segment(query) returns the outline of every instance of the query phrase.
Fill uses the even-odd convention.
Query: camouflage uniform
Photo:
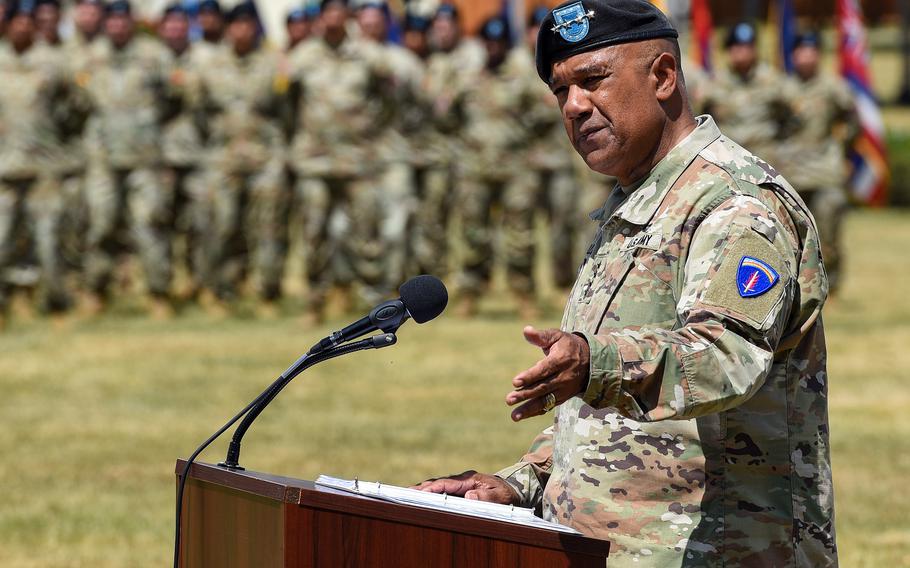
[[[210,155],[208,184],[214,211],[214,269],[215,292],[221,299],[234,299],[251,262],[260,279],[260,295],[267,300],[277,299],[280,295],[287,249],[287,215],[289,195],[285,170],[284,140],[280,120],[282,106],[286,104],[287,78],[280,72],[278,54],[263,46],[241,58],[231,47],[226,46],[206,56],[206,62],[200,72],[204,100],[203,104],[209,136]]]
[[[180,54],[171,51],[167,68],[168,84],[172,86],[164,95],[165,119],[162,135],[162,152],[164,163],[165,183],[174,190],[172,229],[176,235],[184,236],[184,259],[193,285],[205,284],[211,286],[210,273],[213,260],[211,256],[213,245],[211,237],[212,233],[211,188],[205,181],[206,149],[200,120],[202,115],[202,86],[199,71],[205,61],[201,61],[200,52],[192,45]]]
[[[584,214],[582,210],[582,186],[576,172],[573,149],[567,137],[556,99],[550,90],[536,75],[533,56],[527,49],[514,49],[507,65],[514,66],[528,84],[535,96],[525,112],[529,115],[533,143],[529,152],[527,164],[534,169],[537,187],[540,192],[537,202],[543,206],[549,218],[549,233],[551,240],[551,263],[555,284],[562,289],[571,287],[576,275],[579,258],[575,253]],[[589,240],[589,235],[585,235],[583,247]],[[603,203],[605,196],[598,202],[598,206]]]
[[[703,111],[715,117],[719,126],[731,139],[747,148],[763,159],[776,163],[779,157],[778,142],[787,138],[794,128],[793,105],[795,94],[787,78],[769,66],[759,63],[745,78],[729,69],[721,72],[708,85],[700,84],[696,90],[696,105]]]
[[[840,242],[841,225],[848,207],[846,147],[857,131],[854,100],[848,86],[839,77],[820,75],[806,81],[793,78],[793,89],[800,92],[794,103],[798,129],[783,145],[779,167],[810,207],[818,224],[823,254],[832,292],[839,282],[843,257]]]
[[[290,163],[297,180],[296,193],[305,210],[304,226],[310,299],[310,306],[320,307],[328,290],[334,283],[346,287],[356,283],[361,284],[365,302],[372,302],[384,286],[383,248],[380,232],[380,214],[379,183],[375,173],[382,163],[376,151],[379,137],[386,131],[391,114],[389,102],[389,77],[383,74],[381,60],[384,51],[381,47],[348,37],[335,49],[320,38],[304,42],[291,53],[292,80],[296,87],[297,126],[290,152]]]
[[[463,264],[459,280],[460,291],[467,297],[477,297],[489,282],[493,264],[493,225],[490,212],[494,205],[501,204],[504,254],[508,272],[508,282],[512,291],[528,297],[534,292],[533,263],[535,253],[533,225],[536,196],[535,175],[526,162],[532,141],[526,109],[535,101],[537,91],[529,89],[523,68],[508,60],[495,69],[485,68],[471,80],[465,99],[465,149],[460,166],[459,206],[461,213],[465,243]]]
[[[61,220],[61,254],[65,263],[70,270],[81,272],[87,249],[87,237],[90,220],[90,215],[85,190],[85,180],[89,171],[98,166],[86,150],[83,138],[72,141],[77,146],[76,155],[82,157],[83,168],[64,189],[64,211]],[[100,42],[90,42],[78,33],[64,43],[59,52],[66,60],[79,86],[85,86],[89,76],[85,71],[89,68],[90,57],[94,45]]]
[[[45,307],[53,311],[64,309],[68,303],[62,260],[60,253],[61,221],[66,203],[65,195],[77,192],[83,160],[79,139],[91,108],[87,95],[76,84],[59,51],[39,44],[19,55],[6,43],[0,47],[0,272],[5,271],[14,259],[15,244],[23,229],[34,245],[42,274]],[[6,307],[6,280],[0,283],[0,313]]]
[[[556,408],[555,424],[541,435],[521,462],[499,473],[519,492],[525,505],[542,505],[544,517],[612,542],[609,566],[798,566],[836,566],[827,410],[826,353],[820,311],[828,291],[813,220],[792,187],[768,165],[722,135],[710,117],[701,117],[698,128],[660,162],[645,180],[631,188],[617,187],[602,210],[593,216],[601,225],[566,308],[562,329],[584,336],[591,349],[590,379],[585,392]],[[779,274],[779,280],[761,295],[743,298],[738,286],[740,266],[746,256],[759,259]],[[742,290],[751,289],[755,273]]]
[[[173,189],[163,183],[161,146],[162,94],[168,87],[166,72],[167,55],[164,47],[150,39],[136,37],[120,50],[105,39],[95,44],[85,67],[79,72],[98,109],[89,125],[88,139],[91,167],[86,182],[86,191],[90,214],[86,275],[88,290],[99,295],[106,294],[114,268],[115,255],[128,245],[121,232],[127,227],[144,269],[148,292],[157,297],[167,297],[171,282],[171,248],[169,228]]]
[[[419,111],[423,66],[419,58],[407,49],[393,44],[373,45],[376,52],[376,66],[381,75],[388,78],[387,86],[391,116],[385,132],[381,134],[378,143],[379,157],[381,161],[379,185],[381,214],[380,225],[380,237],[385,249],[383,265],[386,293],[396,290],[408,273],[408,232],[416,206],[415,172],[420,160],[413,158],[423,150],[407,136],[414,131],[409,121],[414,113]]]
[[[450,259],[448,238],[449,225],[456,188],[454,171],[457,159],[464,155],[464,129],[467,121],[465,105],[466,94],[472,80],[484,64],[483,48],[473,42],[464,40],[451,52],[435,52],[428,58],[420,92],[422,104],[414,109],[414,129],[410,136],[419,152],[415,152],[418,203],[412,234],[412,246],[418,272],[442,275],[448,273]]]

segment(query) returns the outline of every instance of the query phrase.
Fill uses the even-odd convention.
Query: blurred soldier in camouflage
[[[530,151],[528,163],[535,171],[537,186],[541,193],[536,201],[545,209],[549,219],[549,231],[551,238],[551,264],[554,282],[559,290],[566,290],[571,287],[577,272],[579,259],[575,253],[584,226],[583,221],[589,211],[582,211],[582,186],[576,173],[573,152],[558,113],[556,99],[548,88],[539,81],[534,70],[534,52],[541,22],[550,13],[548,8],[539,8],[532,13],[526,33],[527,46],[513,50],[510,63],[517,66],[519,76],[529,83],[528,88],[536,94],[531,104],[526,110],[534,142]],[[584,234],[585,246],[590,238],[590,234]]]
[[[464,258],[459,280],[461,298],[460,315],[472,316],[476,309],[476,301],[489,285],[493,266],[494,233],[496,225],[491,216],[492,207],[502,207],[502,241],[508,273],[507,280],[511,290],[517,297],[522,317],[532,320],[535,316],[533,265],[535,254],[533,225],[537,186],[533,168],[529,167],[530,149],[536,137],[529,129],[530,109],[539,97],[539,90],[530,88],[524,77],[528,67],[508,60],[510,42],[507,22],[499,17],[487,21],[480,31],[487,51],[486,67],[473,78],[468,88],[465,104],[467,123],[465,129],[466,151],[460,164],[459,207],[461,211],[465,245]]]
[[[420,59],[425,62],[430,54],[428,33],[430,21],[427,19],[411,13],[407,13],[403,25],[403,32],[402,45],[413,53]]]
[[[449,223],[456,193],[455,174],[456,161],[464,154],[464,135],[467,119],[465,105],[467,90],[473,78],[483,66],[485,54],[476,41],[462,38],[460,34],[459,12],[451,4],[442,4],[434,16],[429,33],[431,52],[427,60],[420,97],[424,100],[416,110],[414,121],[416,126],[410,136],[421,150],[416,156],[418,207],[412,231],[412,246],[418,272],[442,275],[448,273],[450,256],[448,243]]]
[[[420,59],[407,49],[388,41],[389,7],[383,0],[365,0],[357,9],[356,17],[364,39],[381,50],[377,60],[383,68],[382,75],[388,79],[390,117],[386,130],[379,134],[377,156],[380,162],[378,173],[381,212],[380,233],[383,246],[384,282],[384,293],[392,293],[404,281],[408,270],[409,228],[416,206],[415,171],[423,162],[417,158],[422,149],[410,135],[415,132],[414,114],[420,113],[423,65]]]
[[[48,312],[59,312],[66,309],[69,303],[60,255],[60,224],[64,206],[64,186],[78,181],[83,159],[78,141],[91,108],[87,95],[77,86],[58,51],[34,42],[35,24],[33,3],[7,3],[8,43],[0,46],[0,180],[0,273],[5,272],[13,259],[13,248],[19,232],[25,230],[35,247],[42,274],[44,294],[43,305]],[[7,284],[0,278],[0,328],[5,320]]]
[[[317,321],[323,317],[326,297],[333,285],[337,286],[345,309],[351,299],[354,283],[359,284],[360,300],[370,304],[383,294],[385,275],[383,264],[384,252],[380,235],[380,208],[378,172],[382,163],[377,151],[378,140],[387,130],[391,116],[387,67],[383,60],[384,48],[348,35],[349,9],[346,2],[339,0],[324,0],[320,20],[323,36],[301,44],[292,54],[290,62],[295,89],[296,129],[290,151],[290,164],[296,179],[296,196],[303,207],[310,317]]]
[[[831,292],[835,293],[840,282],[843,263],[843,252],[840,244],[842,220],[848,208],[848,177],[846,157],[847,150],[858,130],[854,100],[848,86],[837,76],[820,72],[820,36],[814,32],[798,35],[793,54],[795,68],[794,87],[799,93],[794,104],[799,129],[783,145],[781,168],[809,205],[817,221]]]
[[[225,23],[225,18],[222,9],[218,0],[203,0],[199,3],[197,20],[202,33],[202,41],[204,45],[215,46],[220,45],[224,39]]]
[[[718,72],[714,81],[702,90],[701,110],[714,116],[720,128],[732,139],[764,159],[775,162],[779,141],[789,136],[795,125],[792,106],[794,97],[790,84],[782,74],[758,60],[757,35],[753,25],[746,23],[740,23],[731,28],[726,43],[729,68]]]
[[[201,121],[201,84],[197,51],[189,39],[189,17],[180,4],[173,4],[166,7],[159,26],[159,34],[170,55],[167,71],[169,84],[177,88],[165,91],[166,99],[162,99],[163,115],[162,149],[165,183],[174,191],[173,208],[171,214],[171,230],[174,237],[181,239],[183,260],[189,279],[186,296],[193,298],[203,284],[211,285],[210,276],[212,244],[211,240],[211,196],[204,178],[206,158]]]
[[[170,84],[166,71],[167,52],[157,41],[135,36],[130,4],[124,0],[108,3],[105,24],[106,40],[93,49],[87,64],[80,73],[98,109],[89,125],[88,142],[96,164],[87,181],[86,193],[90,212],[90,224],[87,247],[85,312],[91,315],[100,311],[108,293],[118,254],[128,246],[138,252],[144,270],[146,287],[150,297],[149,307],[153,316],[160,319],[170,317],[171,247],[169,228],[172,205],[172,189],[162,182],[161,151],[162,100],[171,96],[168,91],[179,90],[179,86]],[[129,230],[129,239],[124,238],[124,229]]]
[[[63,43],[59,31],[61,19],[61,8],[59,0],[36,0],[35,4],[36,8],[35,15],[36,28],[40,40],[54,47],[60,47]]]
[[[216,297],[223,303],[238,298],[240,284],[249,273],[255,272],[259,279],[260,315],[276,315],[274,302],[280,298],[287,247],[287,212],[289,196],[285,173],[284,141],[279,117],[287,96],[287,77],[280,74],[278,54],[260,43],[258,14],[253,3],[245,2],[234,7],[228,16],[227,45],[210,55],[200,72],[205,99],[203,105],[206,115],[211,157],[211,177],[208,182],[214,203],[214,237],[217,250],[213,264]]]
[[[297,46],[308,39],[313,35],[313,31],[314,23],[319,13],[318,8],[310,4],[290,10],[287,15],[286,22],[287,44],[285,51],[290,52]]]
[[[420,485],[425,490],[489,501],[542,507],[543,517],[611,542],[610,567],[837,566],[828,432],[826,351],[820,311],[828,293],[813,217],[790,185],[769,165],[723,135],[709,116],[695,119],[687,101],[676,32],[661,11],[645,0],[584,0],[584,8],[575,0],[557,7],[543,23],[538,44],[537,72],[555,93],[574,146],[592,169],[616,175],[620,182],[597,217],[600,227],[567,305],[561,331],[524,328],[525,339],[544,350],[545,359],[515,377],[506,401],[516,422],[557,408],[554,425],[544,431],[521,462],[492,476],[472,472]]]
[[[75,27],[73,36],[67,49],[71,49],[75,46],[84,46],[90,44],[101,36],[101,24],[104,17],[104,3],[100,0],[76,0],[76,6],[73,17],[73,23]]]
[[[90,76],[89,61],[93,45],[97,45],[96,40],[102,36],[102,27],[104,8],[102,0],[77,0],[73,16],[74,34],[62,45],[62,50],[79,83],[84,86]],[[69,269],[81,272],[85,260],[89,219],[88,204],[84,194],[85,184],[68,184],[65,195],[65,205],[62,223],[61,253]],[[85,156],[86,163],[84,177],[96,176],[100,167],[97,156],[86,152],[84,147],[78,149],[78,155]]]

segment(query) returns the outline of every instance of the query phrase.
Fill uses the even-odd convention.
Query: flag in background
[[[668,8],[666,0],[651,0],[651,3],[657,7],[666,14],[670,16],[670,12]]]
[[[708,0],[692,0],[691,5],[691,22],[693,37],[693,60],[697,62],[709,75],[713,75],[712,41],[713,31],[713,20]]]
[[[850,184],[854,197],[863,203],[880,206],[886,204],[889,175],[885,145],[885,129],[878,103],[871,89],[868,41],[858,0],[838,0],[839,52],[841,74],[848,83],[855,97],[860,125],[860,133],[849,156],[852,167]]]
[[[792,74],[794,70],[792,53],[798,31],[798,26],[794,4],[793,0],[777,0],[776,6],[777,16],[777,25],[779,36],[779,59],[781,66],[788,74]]]

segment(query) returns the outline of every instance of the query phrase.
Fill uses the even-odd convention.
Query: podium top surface
[[[314,482],[252,471],[232,471],[207,463],[194,463],[189,478],[245,492],[293,505],[363,517],[438,529],[446,531],[491,538],[556,550],[606,556],[609,550],[609,541],[486,519],[463,516],[458,514],[424,509],[418,507],[375,499],[315,485]],[[181,474],[185,465],[185,460],[178,460],[176,466],[177,476]]]

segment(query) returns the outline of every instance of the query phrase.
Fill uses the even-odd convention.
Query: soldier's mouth
[[[597,145],[597,139],[599,134],[606,129],[602,126],[597,126],[595,127],[588,127],[582,128],[576,138],[576,147],[583,149],[592,145]]]

